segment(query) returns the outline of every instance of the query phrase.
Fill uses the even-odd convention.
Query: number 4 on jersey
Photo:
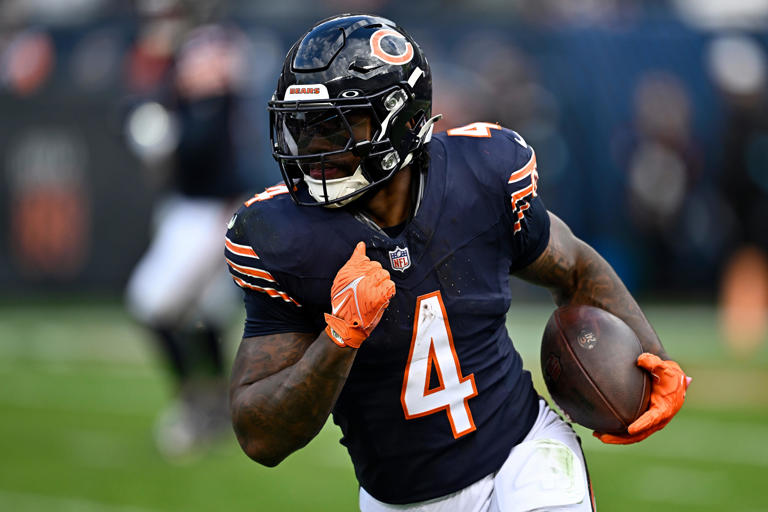
[[[465,136],[483,138],[487,138],[491,137],[491,129],[500,130],[501,126],[495,123],[483,122],[475,122],[473,123],[459,127],[450,129],[446,131],[447,135],[452,136]]]
[[[464,136],[480,138],[490,138],[492,135],[491,130],[501,130],[502,128],[499,124],[495,123],[481,122],[475,122],[470,124],[447,130],[446,134],[450,136]],[[512,133],[516,142],[524,148],[528,148],[529,147],[523,138],[515,132]]]
[[[476,429],[467,400],[477,395],[473,373],[463,378],[454,345],[444,305],[439,290],[432,293],[418,297],[415,316],[414,333],[404,377],[401,400],[406,419],[413,419],[446,410],[454,438],[458,438]],[[432,370],[436,372],[438,386],[430,388]]]

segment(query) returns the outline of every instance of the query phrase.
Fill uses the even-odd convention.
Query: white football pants
[[[219,325],[227,321],[240,303],[241,295],[229,276],[223,250],[228,221],[237,206],[230,201],[205,198],[190,198],[176,195],[167,199],[157,208],[154,218],[156,229],[150,247],[135,268],[127,286],[126,296],[129,309],[138,320],[150,325],[176,326],[188,319],[196,321],[199,317]]]
[[[359,497],[359,504],[362,512],[392,512],[396,511],[425,512],[593,512],[593,498],[581,447],[575,431],[541,399],[539,405],[539,414],[531,430],[522,442],[514,447],[498,472],[491,474],[463,489],[448,495],[427,501],[405,505],[391,505],[378,501],[361,487]]]

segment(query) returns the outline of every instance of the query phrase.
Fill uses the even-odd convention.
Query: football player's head
[[[275,93],[269,106],[273,155],[278,162],[293,199],[302,205],[342,206],[389,179],[400,169],[411,163],[431,137],[432,125],[439,116],[431,118],[431,75],[428,63],[417,44],[405,31],[390,20],[378,16],[345,14],[320,21],[292,46],[285,60]],[[301,181],[305,182],[312,200],[302,200],[293,189]]]

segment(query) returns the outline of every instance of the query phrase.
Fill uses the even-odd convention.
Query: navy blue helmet
[[[342,206],[389,179],[400,169],[411,163],[431,136],[431,127],[438,117],[431,118],[431,75],[428,63],[416,42],[404,30],[388,19],[376,16],[346,14],[320,21],[292,46],[285,60],[275,93],[269,104],[272,149],[294,201],[303,205]],[[308,195],[299,193],[302,183],[306,184]]]

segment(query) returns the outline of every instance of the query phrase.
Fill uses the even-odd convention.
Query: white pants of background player
[[[226,225],[236,207],[231,201],[202,198],[192,198],[176,195],[168,198],[157,208],[154,215],[155,231],[150,246],[136,267],[127,285],[126,296],[129,309],[136,318],[147,325],[174,327],[188,321],[204,320],[220,326],[229,320],[239,304],[240,296],[237,288],[232,282],[226,267],[223,249]]]
[[[361,487],[359,503],[362,512],[390,512],[397,511],[420,512],[529,512],[534,511],[593,512],[591,489],[580,444],[574,430],[544,402],[540,399],[538,416],[531,430],[523,441],[513,448],[500,470],[459,491],[437,499],[406,505],[389,505],[376,500]]]

